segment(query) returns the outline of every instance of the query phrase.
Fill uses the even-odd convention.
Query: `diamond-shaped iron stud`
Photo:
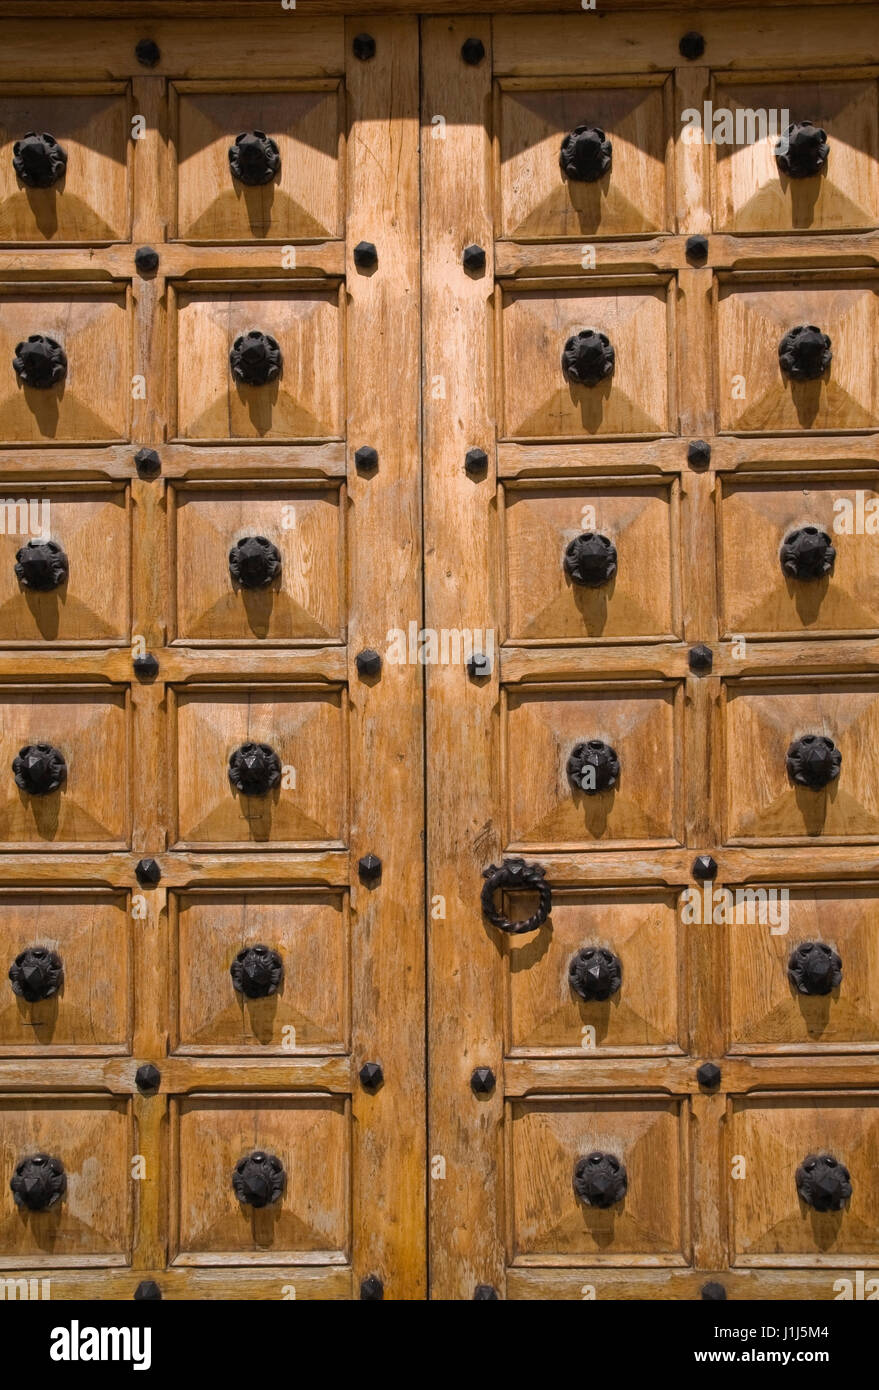
[[[721,1078],[721,1069],[714,1063],[706,1062],[699,1066],[696,1074],[699,1085],[706,1089],[714,1089],[719,1085]]]

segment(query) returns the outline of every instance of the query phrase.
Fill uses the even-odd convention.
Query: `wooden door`
[[[879,908],[875,524],[879,417],[876,350],[879,193],[875,7],[687,11],[598,6],[598,12],[426,19],[422,47],[426,628],[476,631],[488,662],[427,665],[431,1272],[434,1297],[459,1299],[834,1298],[879,1262],[876,1165],[879,1160]],[[731,124],[732,140],[691,138],[706,101]],[[786,126],[808,121],[791,152],[814,166],[787,170],[775,151]]]
[[[384,661],[386,632],[420,618],[417,18],[370,20],[366,47],[357,20],[289,13],[272,4],[258,17],[131,20],[9,18],[0,25],[0,446],[0,964],[0,1270],[50,1279],[52,1297],[197,1299],[420,1298],[425,1296],[422,685],[419,667]],[[52,1204],[33,1211],[9,1183],[18,1176]],[[46,1181],[26,1165],[39,1153],[59,1160]]]

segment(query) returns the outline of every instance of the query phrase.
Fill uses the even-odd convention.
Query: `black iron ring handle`
[[[491,865],[482,872],[486,880],[481,893],[481,905],[484,916],[497,928],[511,934],[519,934],[537,930],[548,918],[551,908],[551,888],[545,881],[545,867],[528,862],[520,858],[510,858],[501,865]],[[495,906],[494,895],[499,890],[534,892],[539,896],[538,908],[532,916],[520,921],[511,921]]]

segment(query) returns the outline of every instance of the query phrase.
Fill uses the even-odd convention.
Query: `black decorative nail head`
[[[43,1152],[21,1159],[16,1166],[10,1185],[16,1205],[35,1212],[46,1210],[57,1204],[67,1191],[67,1179],[62,1161]]]
[[[49,390],[66,377],[68,364],[66,355],[60,343],[53,338],[42,334],[33,334],[16,345],[13,366],[18,377],[26,386],[40,390]]]
[[[276,994],[280,988],[283,975],[283,965],[281,957],[276,951],[263,944],[257,944],[241,950],[236,956],[230,968],[230,974],[235,991],[243,994],[250,999],[264,998]]]
[[[134,1301],[162,1301],[162,1293],[157,1283],[152,1280],[146,1280],[139,1283],[134,1293],[133,1298]]]
[[[69,561],[61,545],[54,541],[31,540],[16,553],[15,573],[22,588],[39,592],[49,592],[59,588],[66,583],[69,576]]]
[[[780,559],[783,572],[789,578],[804,582],[819,580],[832,573],[836,557],[836,551],[829,534],[817,526],[807,525],[787,534],[781,548]]]
[[[690,61],[694,61],[703,55],[706,46],[704,37],[698,31],[687,31],[679,41],[679,54]]]
[[[819,791],[840,776],[842,756],[831,739],[823,735],[809,734],[792,741],[786,756],[787,773],[792,783]]]
[[[573,1184],[576,1195],[585,1205],[607,1210],[622,1200],[627,1191],[627,1175],[625,1167],[615,1155],[599,1151],[595,1151],[578,1159],[574,1169]]]
[[[467,660],[466,667],[469,678],[475,680],[488,678],[492,671],[492,663],[489,655],[481,652],[473,652]]]
[[[696,857],[693,862],[692,867],[692,874],[695,879],[704,881],[707,880],[712,880],[717,876],[718,870],[718,866],[717,861],[710,855],[704,854]]]
[[[138,1089],[143,1092],[155,1092],[159,1088],[161,1081],[161,1074],[158,1068],[152,1063],[146,1063],[138,1067],[135,1076],[135,1083]]]
[[[486,1284],[480,1284],[476,1286],[473,1297],[473,1301],[500,1301],[498,1291],[494,1286]]]
[[[383,1073],[383,1069],[380,1063],[369,1061],[362,1065],[359,1072],[359,1078],[364,1089],[371,1090],[376,1090],[383,1082],[384,1078]]]
[[[594,795],[611,790],[616,786],[620,775],[620,760],[614,748],[599,738],[576,743],[568,756],[566,767],[567,776],[572,786],[588,795]]]
[[[153,653],[145,653],[137,656],[133,660],[133,667],[136,674],[141,678],[147,679],[156,677],[159,671],[159,662]]]
[[[278,547],[266,537],[261,535],[241,537],[230,549],[228,560],[230,576],[233,583],[243,589],[253,590],[268,587],[281,572],[282,560]]]
[[[483,1066],[475,1068],[471,1076],[470,1083],[472,1091],[478,1095],[492,1093],[497,1085],[495,1075],[490,1067]]]
[[[802,941],[794,948],[789,957],[787,970],[790,982],[801,994],[827,996],[841,983],[843,971],[841,958],[828,944],[818,941]]]
[[[365,270],[374,268],[378,262],[378,255],[376,246],[372,243],[364,240],[358,243],[353,250],[353,257],[355,265],[358,269]]]
[[[265,743],[247,742],[234,751],[229,758],[228,775],[232,787],[243,795],[252,796],[264,796],[281,782],[281,764],[278,756],[271,746]]]
[[[151,68],[158,64],[161,56],[159,47],[153,39],[142,39],[135,45],[135,55],[137,60],[141,65]]]
[[[239,1202],[257,1208],[262,1208],[277,1202],[282,1194],[285,1182],[285,1172],[281,1160],[271,1153],[256,1150],[238,1160],[232,1176],[233,1189]]]
[[[156,450],[149,448],[141,448],[134,454],[134,462],[140,474],[147,475],[154,475],[160,472],[161,466],[160,457]]]
[[[230,368],[235,381],[244,385],[261,386],[272,382],[280,375],[283,359],[279,344],[273,337],[258,330],[251,330],[236,338],[229,354]]]
[[[382,867],[382,860],[374,853],[369,853],[358,860],[358,872],[360,879],[364,884],[369,885],[377,883],[381,877]]]
[[[376,52],[376,42],[373,36],[366,33],[361,33],[356,35],[352,42],[352,50],[355,57],[362,61],[367,61],[373,58]]]
[[[802,121],[790,125],[783,133],[775,147],[776,164],[781,172],[794,179],[804,179],[818,174],[827,162],[829,147],[826,131],[810,121]]]
[[[58,790],[67,777],[67,767],[63,754],[54,746],[47,744],[37,744],[23,746],[13,761],[12,768],[17,786],[31,796],[39,796],[48,795]]]
[[[472,244],[465,247],[462,257],[462,262],[465,270],[474,273],[484,271],[486,264],[486,253],[483,247],[476,244]]]
[[[706,236],[699,234],[688,236],[685,246],[685,252],[687,257],[692,261],[700,263],[704,263],[708,257],[709,244]]]
[[[546,869],[539,864],[526,862],[523,858],[508,858],[500,865],[490,865],[481,872],[485,881],[481,893],[481,908],[484,916],[494,927],[511,934],[519,934],[537,930],[546,920],[551,910],[551,889],[545,878]],[[538,894],[538,907],[530,918],[519,921],[513,921],[506,917],[495,904],[494,896],[497,891],[534,893]]]
[[[720,1084],[721,1078],[721,1069],[714,1063],[707,1062],[700,1065],[696,1073],[698,1084],[705,1089],[714,1089]]]
[[[727,1292],[724,1286],[718,1282],[712,1281],[704,1283],[700,1291],[700,1296],[702,1300],[709,1301],[727,1301]]]
[[[819,380],[829,368],[832,360],[831,338],[814,325],[799,325],[786,332],[779,344],[778,355],[781,370],[794,380]]]
[[[612,162],[612,143],[600,127],[587,125],[581,125],[565,135],[562,142],[559,161],[562,172],[566,179],[573,182],[596,182],[608,171]]]
[[[247,186],[259,186],[269,184],[278,173],[281,164],[279,148],[275,140],[261,130],[240,133],[228,151],[228,156],[231,173],[237,181]]]
[[[604,1002],[620,990],[622,979],[622,965],[618,957],[606,948],[589,946],[580,948],[570,962],[568,976],[571,989],[586,1002]]]
[[[380,654],[373,649],[367,648],[358,653],[355,658],[356,669],[361,677],[375,677],[381,673],[382,661]]]
[[[378,467],[379,457],[378,452],[373,446],[360,446],[355,452],[354,457],[355,465],[358,471],[365,472],[373,471]]]
[[[703,468],[709,465],[711,457],[711,447],[705,440],[693,440],[688,444],[687,459],[691,467],[698,468]]]
[[[161,880],[161,870],[157,861],[153,858],[142,858],[135,867],[135,875],[140,885],[154,885]]]
[[[841,1210],[852,1193],[852,1187],[849,1170],[830,1153],[808,1154],[797,1170],[795,1178],[798,1195],[808,1205],[818,1212],[829,1212]]]
[[[713,650],[705,644],[698,644],[690,648],[688,655],[688,663],[691,671],[697,674],[706,674],[711,671],[713,664]]]
[[[566,341],[562,357],[562,369],[565,379],[573,385],[592,388],[611,375],[615,367],[615,351],[606,334],[592,329],[585,329],[571,336]]]
[[[152,246],[144,246],[137,249],[134,256],[135,266],[139,273],[144,274],[149,274],[157,270],[159,263],[159,254]]]
[[[476,475],[486,472],[488,465],[488,456],[485,450],[478,448],[471,448],[466,452],[464,463],[465,471],[470,475]]]
[[[461,46],[461,56],[464,62],[471,66],[476,66],[482,61],[485,55],[485,48],[481,39],[474,37],[468,37]]]
[[[63,984],[63,966],[61,958],[56,952],[42,946],[32,946],[17,955],[7,974],[14,994],[29,1003],[36,1003],[54,996]]]
[[[18,179],[27,187],[43,189],[49,188],[64,177],[68,158],[67,154],[50,133],[29,132],[13,144],[13,166]]]
[[[599,588],[610,582],[617,573],[618,559],[616,548],[609,538],[598,532],[584,531],[573,538],[566,547],[563,559],[564,571],[574,584],[589,588]]]
[[[360,1286],[360,1301],[382,1301],[384,1297],[384,1288],[382,1280],[376,1275],[372,1274],[363,1279]]]

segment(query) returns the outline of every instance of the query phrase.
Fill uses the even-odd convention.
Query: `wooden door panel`
[[[47,894],[5,894],[0,897],[0,964],[4,974],[32,948],[59,956],[59,979],[51,996],[34,1000],[15,992],[5,978],[0,1012],[0,1054],[7,1056],[94,1055],[130,1052],[132,1031],[131,952],[129,941],[129,905],[125,895],[82,891],[71,893],[57,890]]]
[[[3,847],[47,851],[67,846],[78,849],[126,847],[130,831],[129,790],[129,716],[125,691],[79,690],[25,692],[13,689],[0,693],[0,766],[6,771],[0,805],[2,809]],[[64,758],[67,773],[57,790],[33,797],[17,786],[11,771],[13,762],[24,747],[46,744],[58,749]]]
[[[877,297],[875,281],[833,282],[805,277],[793,285],[751,285],[736,278],[719,286],[717,310],[719,429],[743,432],[876,429],[879,418],[876,389],[876,365],[867,345],[875,340],[877,329]],[[802,325],[814,325],[831,339],[832,361],[822,378],[798,381],[784,374],[779,363],[779,343],[789,331]]]
[[[174,1151],[178,1159],[172,1232],[173,1259],[176,1264],[220,1264],[232,1257],[245,1264],[314,1263],[345,1263],[349,1255],[350,1229],[348,1222],[350,1125],[349,1105],[344,1097],[270,1094],[263,1096],[208,1096],[182,1099],[174,1104]],[[269,1153],[280,1159],[284,1170],[284,1200],[259,1209],[241,1206],[233,1190],[232,1175],[241,1159],[256,1151]]]
[[[502,322],[504,438],[624,436],[659,435],[672,430],[669,384],[671,306],[664,283],[625,284],[604,289],[556,291],[510,289],[503,297]],[[614,372],[592,388],[569,383],[563,374],[561,361],[566,342],[586,329],[602,333],[610,340],[615,356]]]
[[[67,646],[121,644],[130,637],[131,520],[128,491],[123,486],[69,489],[42,487],[38,490],[28,484],[28,497],[6,501],[5,528],[0,536],[0,644],[23,646],[53,642]],[[41,591],[21,582],[15,568],[19,552],[30,543],[50,540],[62,548],[67,561],[67,575],[55,590]]]
[[[128,240],[130,232],[128,152],[130,93],[127,83],[70,83],[51,86],[5,85],[0,96],[0,241],[11,243],[103,243]],[[50,133],[67,157],[61,179],[48,188],[32,187],[19,180],[13,165],[14,147],[28,132]]]
[[[657,1054],[679,1052],[686,1046],[686,984],[683,968],[687,955],[675,894],[594,891],[587,894],[555,894],[550,920],[533,939],[505,938],[505,1045],[510,1055],[550,1056]],[[588,952],[605,952],[614,957],[623,983],[607,997],[584,997],[580,975],[580,988],[570,979],[573,966]],[[525,895],[510,894],[509,915],[519,921],[529,912]],[[587,972],[595,955],[584,965]]]
[[[654,485],[611,486],[599,484],[550,487],[506,487],[504,498],[507,628],[508,640],[517,643],[548,641],[630,641],[670,638],[680,634],[678,519],[679,494],[673,482]],[[605,537],[615,548],[617,569],[610,584],[595,588],[574,581],[565,565],[566,552],[580,534],[593,531]]]
[[[14,1173],[21,1160],[40,1152],[61,1160],[66,1180],[66,1195],[44,1212],[32,1213],[24,1220],[6,1180],[0,1196],[0,1267],[8,1269],[26,1268],[45,1269],[124,1265],[129,1262],[132,1234],[132,1185],[129,1177],[133,1131],[129,1102],[121,1097],[34,1094],[0,1099],[0,1151],[4,1175]]]
[[[673,217],[667,191],[666,160],[670,111],[668,78],[649,76],[563,87],[509,79],[497,83],[495,92],[500,190],[498,235],[530,240],[646,234],[669,228]],[[558,166],[562,142],[569,133],[582,126],[598,126],[610,141],[613,178],[606,174],[592,183],[565,180]]]
[[[879,1046],[879,1016],[877,982],[879,974],[879,940],[875,930],[877,903],[875,886],[842,884],[809,888],[787,887],[787,921],[777,909],[766,920],[753,923],[737,922],[728,930],[728,963],[731,1052],[773,1052],[875,1049]],[[826,994],[805,993],[790,977],[789,968],[794,953],[808,949],[809,943],[821,943],[838,955],[841,978]]]
[[[344,146],[344,92],[338,80],[327,79],[286,86],[243,83],[234,87],[207,83],[174,83],[171,87],[177,163],[177,237],[192,242],[246,242],[251,239],[325,239],[342,235]],[[248,183],[232,175],[229,154],[241,132],[265,131],[276,147],[277,170],[265,184]]]
[[[724,478],[718,498],[718,582],[721,598],[721,620],[723,636],[802,637],[813,633],[833,635],[875,631],[879,623],[879,608],[874,598],[879,577],[879,555],[869,528],[876,508],[874,485],[866,478],[839,476],[791,479],[783,475],[771,480]],[[824,533],[836,553],[829,574],[810,580],[794,578],[784,572],[781,553],[784,542],[810,527]]]
[[[175,975],[177,1030],[176,1051],[189,1054],[325,1054],[346,1052],[350,1045],[349,910],[343,895],[302,892],[226,892],[220,893],[189,893],[172,902],[177,942]],[[240,954],[260,944],[280,956],[281,979],[270,996],[253,997],[236,987],[229,972]]]
[[[684,1264],[686,1249],[686,1159],[682,1133],[683,1121],[680,1103],[674,1100],[602,1098],[552,1101],[517,1101],[511,1106],[510,1123],[512,1229],[510,1239],[511,1263],[582,1264]],[[577,1161],[593,1152],[614,1155],[625,1169],[628,1186],[623,1201],[606,1210],[585,1207],[574,1192],[573,1177]]]
[[[338,438],[342,433],[343,398],[340,387],[342,333],[338,291],[322,289],[301,293],[281,286],[273,293],[181,290],[177,298],[177,332],[175,348],[177,367],[177,432],[182,440]],[[254,330],[270,337],[281,347],[281,374],[267,384],[257,386],[234,381],[228,357],[236,341]]]
[[[759,1266],[770,1264],[812,1265],[833,1263],[842,1266],[879,1264],[879,1234],[874,1177],[879,1139],[875,1094],[855,1094],[850,1096],[782,1095],[733,1098],[730,1103],[729,1152],[743,1157],[746,1177],[730,1184],[731,1253],[735,1264]],[[840,1211],[815,1212],[797,1195],[796,1170],[809,1154],[828,1152],[851,1173],[851,1197]]]
[[[67,441],[101,442],[125,438],[129,431],[131,390],[125,293],[103,290],[85,294],[74,284],[50,293],[10,294],[0,297],[0,351],[4,362],[12,362],[19,344],[35,334],[58,342],[67,359],[66,377],[45,389],[25,384],[14,370],[6,370],[0,394],[0,439],[17,444],[43,444]]]
[[[813,682],[806,687],[799,684],[730,684],[727,690],[725,717],[726,769],[725,793],[727,837],[732,841],[771,842],[813,839],[840,840],[874,840],[879,832],[879,803],[876,791],[875,749],[879,711],[876,683]],[[796,784],[787,766],[788,750],[796,740],[814,735],[831,739],[843,757],[838,778],[820,789]]]
[[[784,75],[771,81],[718,78],[712,89],[713,105],[740,122],[740,133],[751,141],[712,143],[715,185],[714,221],[716,228],[745,233],[826,231],[875,226],[879,220],[879,185],[877,179],[877,97],[875,81],[818,79],[803,82]],[[787,121],[779,115],[776,134],[769,133],[760,138],[761,127],[756,113],[788,112],[792,124],[807,119],[826,132],[831,152],[820,176],[803,179],[789,177],[776,163],[775,151]]]
[[[344,640],[344,588],[345,566],[341,496],[339,488],[227,489],[188,486],[174,490],[174,529],[172,541],[176,558],[176,640],[187,643],[330,642]],[[263,536],[278,552],[279,571],[266,585],[254,589],[230,572],[230,553],[243,539]]]

